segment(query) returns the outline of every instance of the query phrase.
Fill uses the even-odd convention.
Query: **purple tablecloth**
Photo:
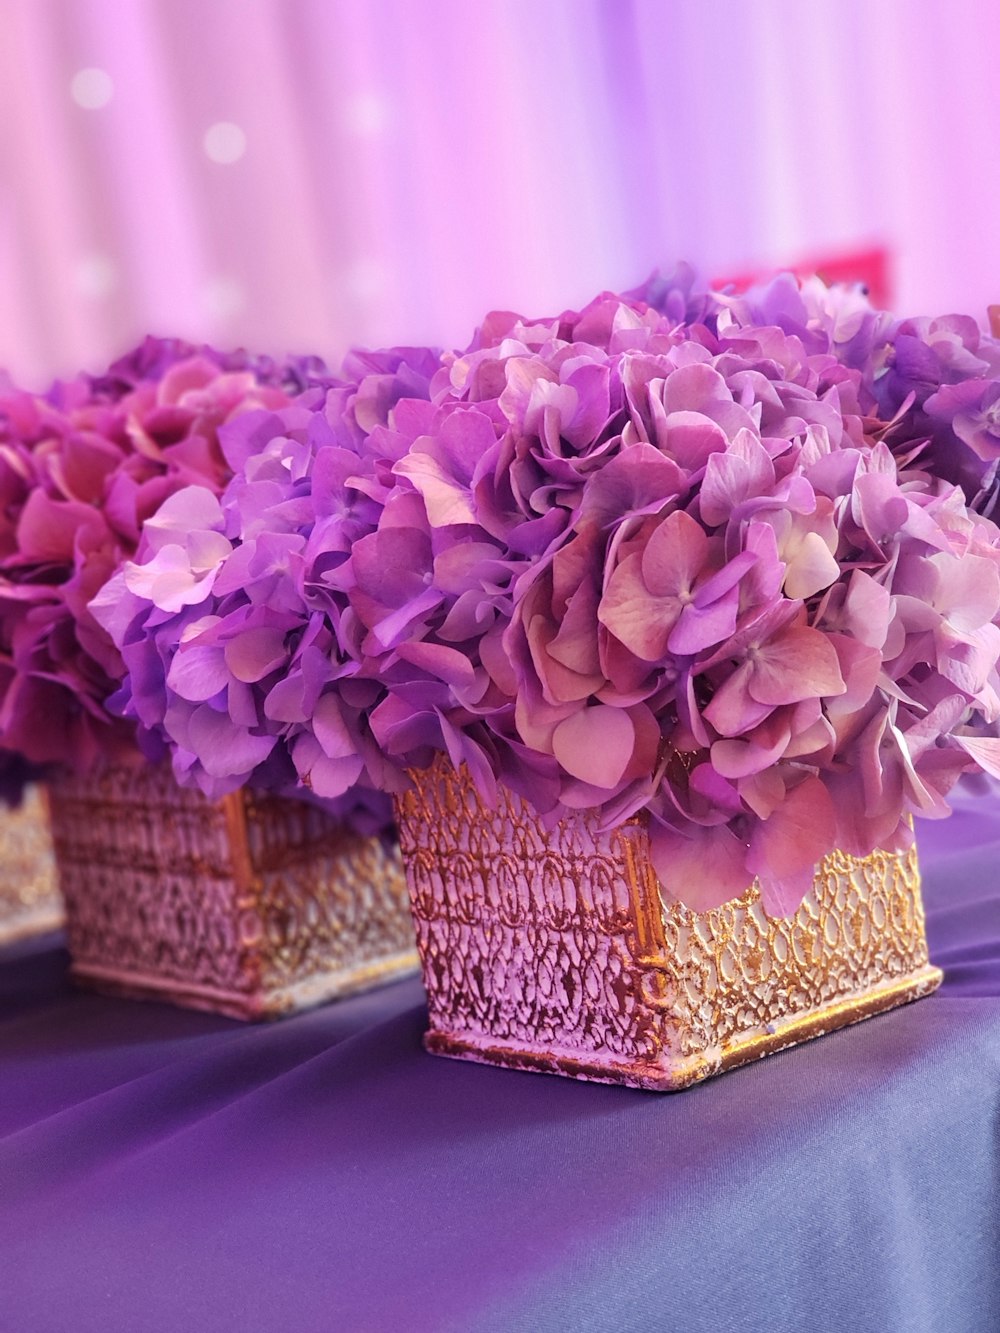
[[[0,1329],[5,1333],[116,1333],[374,1330],[682,1330],[686,1333],[955,1333],[1000,1327],[1000,808],[984,801],[921,836],[932,954],[948,975],[936,996],[670,1097],[438,1060],[422,1053],[423,1004],[415,979],[272,1026],[246,1027],[212,1016],[73,993],[57,939],[22,947],[0,958]]]

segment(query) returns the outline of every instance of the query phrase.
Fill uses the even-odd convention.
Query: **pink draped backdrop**
[[[1000,230],[993,221],[1000,80],[994,78],[1000,8],[967,0],[813,0],[808,5],[779,0],[267,0],[0,0],[0,363],[28,382],[104,362],[145,331],[169,332],[276,352],[308,349],[336,358],[349,342],[463,341],[486,309],[500,305],[538,313],[579,301],[603,286],[632,285],[653,268],[686,256],[716,275],[882,244],[893,255],[896,304],[907,311],[982,310],[1000,294]]]

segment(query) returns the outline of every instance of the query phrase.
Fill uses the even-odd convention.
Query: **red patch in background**
[[[875,247],[816,256],[776,268],[764,267],[714,279],[713,286],[733,285],[738,291],[768,277],[776,271],[790,271],[800,278],[816,274],[828,283],[843,282],[864,284],[873,305],[880,308],[892,308],[893,288],[890,252],[884,247]]]

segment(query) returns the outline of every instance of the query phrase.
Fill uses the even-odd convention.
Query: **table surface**
[[[53,936],[0,953],[0,1330],[16,1333],[313,1330],[516,1330],[682,1330],[686,1333],[960,1333],[1000,1327],[1000,801],[977,797],[942,825],[922,826],[920,842],[932,956],[947,972],[937,995],[674,1095],[651,1094],[432,1058],[420,1046],[425,1014],[419,981],[406,981],[278,1023],[255,1027],[193,1012],[78,993],[67,984],[61,942]]]

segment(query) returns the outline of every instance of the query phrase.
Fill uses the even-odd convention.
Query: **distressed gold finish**
[[[58,887],[47,813],[41,788],[29,786],[20,808],[0,810],[0,944],[56,929],[62,925],[64,916],[62,899]]]
[[[91,779],[57,783],[49,790],[53,839],[66,906],[73,979],[96,990],[162,1000],[245,1018],[273,1017],[384,982],[416,968],[412,929],[401,862],[379,839],[355,835],[311,803],[239,791],[216,803],[177,785],[167,767],[121,767]]]
[[[426,1047],[439,1054],[658,1090],[672,1090],[927,994],[939,985],[942,973],[928,962],[916,851],[901,855],[879,852],[861,860],[836,851],[820,865],[812,892],[795,916],[786,920],[766,916],[756,887],[720,909],[699,914],[663,897],[649,859],[647,835],[640,819],[603,834],[585,814],[547,830],[516,796],[506,792],[495,810],[482,807],[466,774],[441,763],[425,773],[413,773],[415,789],[397,799],[397,816],[430,1011]]]

